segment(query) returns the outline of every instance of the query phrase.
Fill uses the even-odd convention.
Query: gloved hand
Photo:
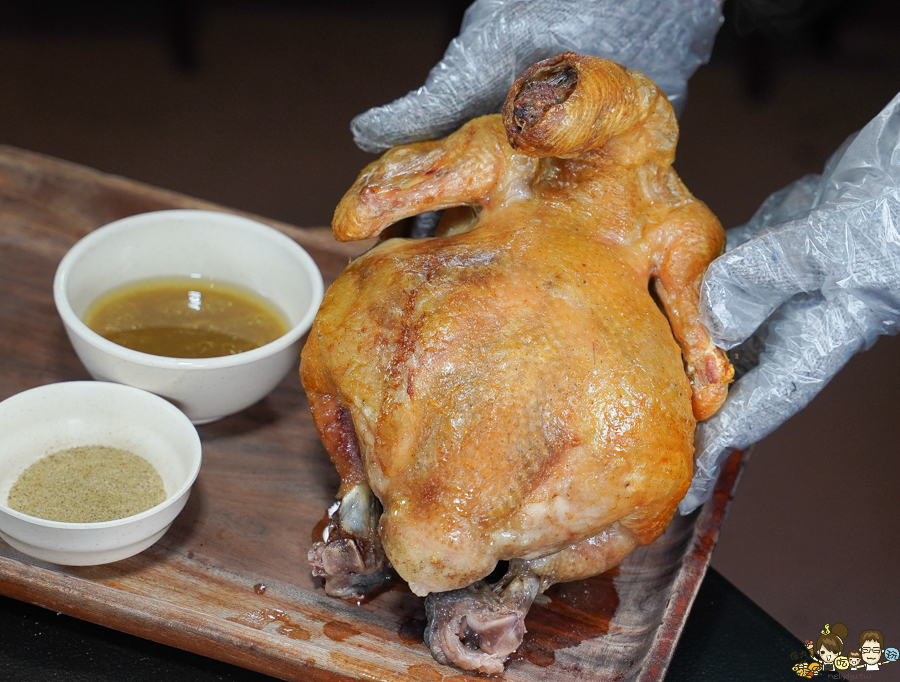
[[[764,437],[807,404],[855,353],[871,346],[879,335],[897,333],[900,322],[900,98],[898,94],[876,118],[849,140],[830,158],[821,176],[807,176],[770,197],[746,226],[728,232],[727,253],[712,263],[705,276],[701,291],[703,320],[718,346],[734,351],[737,373],[746,372],[733,386],[720,412],[697,427],[697,456],[692,484],[678,510],[688,514],[710,496],[722,462],[733,448],[744,448]]]
[[[357,145],[366,151],[377,152],[398,144],[442,137],[474,117],[499,111],[514,80],[532,63],[570,50],[611,59],[650,77],[668,96],[678,114],[685,101],[687,79],[709,58],[714,38],[722,21],[719,0],[477,0],[466,12],[460,35],[451,42],[442,61],[433,68],[425,85],[390,104],[370,110],[356,117],[350,125]]]

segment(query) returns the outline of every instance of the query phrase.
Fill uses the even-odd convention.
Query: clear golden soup
[[[131,349],[155,355],[182,358],[205,358],[231,355],[254,349],[277,339],[289,330],[289,325],[284,315],[273,304],[257,294],[241,287],[216,280],[184,277],[169,277],[144,280],[119,287],[102,295],[90,305],[83,318],[88,327],[110,341]]]

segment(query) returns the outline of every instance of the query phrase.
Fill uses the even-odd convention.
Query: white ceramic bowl
[[[311,257],[294,241],[275,229],[249,219],[225,213],[194,210],[170,210],[134,215],[97,229],[76,243],[60,262],[54,281],[54,300],[76,352],[93,378],[136,386],[165,397],[182,409],[195,424],[207,423],[242,410],[263,398],[291,371],[297,370],[302,336],[309,330],[324,293],[321,274]],[[229,356],[195,359],[161,357],[132,350],[107,340],[89,328],[81,319],[90,304],[100,295],[116,287],[143,279],[170,276],[200,276],[227,281],[251,290],[273,302],[286,316],[291,326],[289,333],[259,348]]]
[[[0,537],[23,553],[42,560],[65,565],[96,565],[124,559],[146,549],[162,536],[185,505],[201,464],[201,444],[196,430],[184,414],[170,403],[148,392],[114,383],[83,381],[51,384],[24,391],[0,403]],[[9,492],[24,470],[43,456],[63,449],[86,445],[100,445],[127,450],[146,459],[160,473],[167,495],[166,500],[153,508],[127,518],[95,523],[70,523],[40,519],[7,507]]]

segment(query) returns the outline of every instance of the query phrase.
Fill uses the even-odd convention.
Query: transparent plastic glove
[[[374,153],[399,144],[442,137],[473,117],[499,111],[511,85],[523,70],[538,61],[570,50],[608,58],[644,73],[658,84],[679,113],[685,99],[687,79],[709,58],[714,38],[722,22],[719,0],[477,0],[466,12],[460,35],[451,42],[441,62],[433,68],[424,86],[390,104],[370,110],[354,118],[351,127],[357,146]]]
[[[692,484],[679,509],[685,515],[709,498],[721,463],[733,448],[744,448],[765,436],[805,406],[855,353],[871,346],[879,335],[897,333],[900,322],[900,94],[880,114],[833,155],[821,176],[807,176],[769,198],[746,226],[729,231],[728,252],[711,264],[702,283],[702,318],[719,346],[734,351],[737,374],[745,372],[732,388],[722,409],[709,420],[697,426],[697,456]]]

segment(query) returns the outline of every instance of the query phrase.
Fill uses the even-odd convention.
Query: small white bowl
[[[75,244],[59,263],[54,282],[54,299],[76,353],[94,379],[123,383],[147,390],[173,401],[196,424],[208,423],[248,407],[266,396],[291,371],[297,369],[302,337],[309,329],[323,297],[323,283],[320,271],[306,251],[283,233],[253,220],[221,212],[193,210],[172,210],[141,214],[119,220],[93,231]],[[162,357],[128,349],[101,337],[81,320],[86,310],[97,297],[116,287],[139,280],[172,276],[191,276],[217,279],[240,285],[270,300],[286,315],[291,328],[285,335],[259,348],[229,356],[194,359]]]
[[[25,391],[0,402],[0,537],[21,552],[38,559],[64,565],[98,565],[124,559],[149,547],[162,536],[185,505],[201,465],[201,444],[196,430],[184,414],[170,403],[150,393],[124,385],[102,382],[81,381],[50,384]],[[25,469],[45,455],[69,448],[86,445],[99,445],[127,450],[146,459],[161,475],[167,495],[166,500],[153,508],[126,518],[94,523],[68,523],[37,518],[9,508],[7,504],[10,490]]]

